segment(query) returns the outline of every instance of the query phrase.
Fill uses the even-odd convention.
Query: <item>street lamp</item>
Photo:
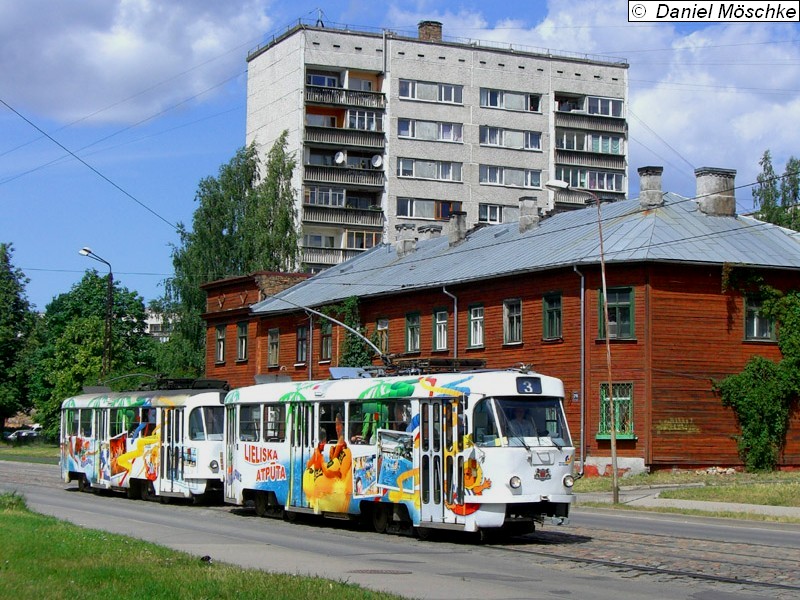
[[[104,264],[109,268],[106,304],[103,359],[101,373],[101,379],[105,380],[111,370],[112,352],[112,337],[111,333],[113,305],[113,278],[112,267],[110,263],[95,253],[88,247],[83,247],[78,253]]]
[[[605,338],[608,385],[608,405],[610,416],[610,434],[612,477],[612,499],[614,504],[619,503],[619,492],[617,462],[616,429],[616,422],[611,363],[611,353],[609,323],[608,300],[604,254],[601,209],[601,203],[597,195],[589,190],[573,189],[567,182],[560,180],[550,180],[544,186],[553,191],[572,191],[588,195],[592,198],[597,207],[597,218],[600,256]]]

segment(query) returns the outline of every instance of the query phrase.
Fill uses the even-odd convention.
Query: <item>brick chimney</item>
[[[442,23],[437,21],[422,21],[418,23],[418,37],[420,41],[438,42],[442,42]]]
[[[540,219],[539,210],[537,203],[538,198],[535,196],[525,196],[519,198],[519,232],[523,233],[533,228],[538,227]]]
[[[452,211],[449,223],[448,237],[450,246],[454,246],[464,240],[466,236],[466,212],[462,211]]]
[[[414,224],[401,223],[394,226],[397,232],[396,239],[396,251],[399,258],[401,258],[415,251],[416,247],[415,228]]]
[[[436,238],[440,236],[443,229],[441,225],[436,224],[434,225],[420,225],[417,229],[418,236],[417,240],[423,240]]]
[[[702,167],[695,170],[697,191],[696,195],[700,211],[710,216],[735,216],[736,212],[735,194],[734,190],[736,170],[710,167]]]
[[[640,194],[639,198],[641,207],[645,209],[654,208],[663,205],[662,179],[663,167],[657,166],[647,166],[638,168],[638,173],[640,177]]]

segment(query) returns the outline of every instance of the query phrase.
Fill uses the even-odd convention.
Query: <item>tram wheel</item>
[[[292,511],[284,510],[283,515],[284,520],[288,522],[293,523],[297,521],[298,517],[298,513]]]
[[[144,484],[140,486],[140,498],[143,500],[154,500],[155,496],[155,492],[154,488],[153,483],[148,481]]]
[[[265,517],[268,512],[268,499],[266,494],[262,493],[258,493],[255,495],[254,502],[255,512],[258,517]]]
[[[414,527],[414,533],[419,540],[425,541],[432,540],[436,531],[436,530],[432,528],[422,527]]]
[[[385,533],[387,529],[391,507],[383,504],[376,504],[372,510],[372,523],[374,531],[378,533]]]
[[[84,474],[81,474],[77,480],[78,488],[79,492],[87,492],[91,489],[91,485]]]
[[[126,490],[126,495],[128,499],[134,500],[141,499],[142,495],[142,487],[139,482],[135,481],[130,481],[129,486]]]

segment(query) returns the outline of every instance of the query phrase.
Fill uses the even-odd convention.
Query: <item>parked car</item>
[[[6,439],[13,442],[19,441],[21,442],[32,441],[39,436],[39,431],[28,429],[26,430],[19,430],[15,431],[8,435]]]

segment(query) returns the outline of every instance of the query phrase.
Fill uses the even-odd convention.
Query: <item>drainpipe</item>
[[[458,300],[456,296],[447,291],[446,287],[443,285],[443,293],[453,299],[454,303],[454,328],[453,345],[454,343],[453,358],[456,362],[458,358],[458,317],[457,319],[458,311]]]
[[[307,357],[308,365],[308,379],[309,381],[313,380],[313,363],[312,359],[313,355],[313,336],[314,324],[313,315],[309,313],[309,325],[308,340]]]
[[[581,279],[580,288],[580,388],[580,471],[577,476],[579,478],[584,475],[585,461],[585,374],[586,367],[585,364],[585,275],[579,271],[575,264],[573,267],[575,273],[579,275]]]

